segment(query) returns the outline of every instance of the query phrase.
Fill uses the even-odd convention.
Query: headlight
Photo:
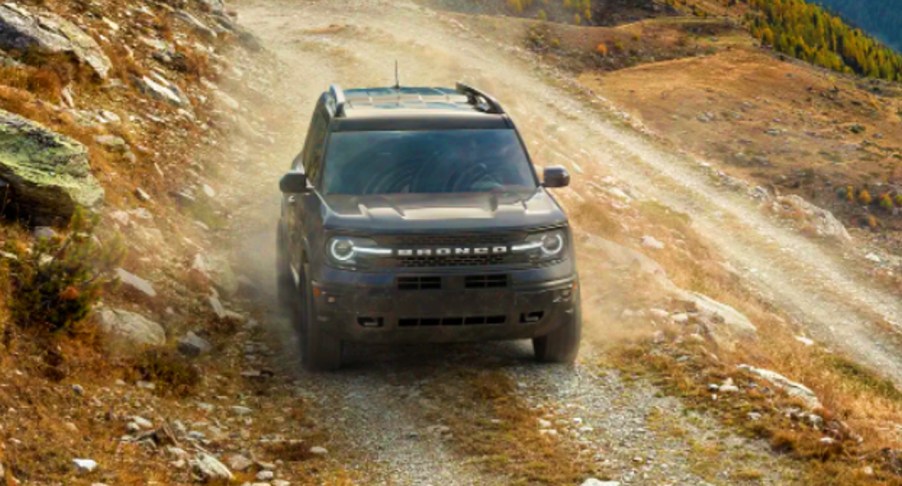
[[[566,233],[562,230],[554,230],[546,232],[530,235],[522,244],[514,245],[511,250],[515,253],[526,253],[536,260],[552,260],[562,258],[566,245]]]
[[[327,253],[332,262],[340,266],[353,266],[357,264],[359,260],[368,256],[390,256],[392,253],[390,249],[378,247],[376,242],[368,238],[346,237],[334,237],[329,240],[326,247]]]

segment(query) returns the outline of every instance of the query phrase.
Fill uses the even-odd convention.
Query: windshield
[[[323,177],[323,193],[329,194],[357,195],[411,193],[457,193],[523,189],[535,189],[536,182],[525,152],[515,131],[511,129],[477,130],[336,132],[331,135],[325,161]]]

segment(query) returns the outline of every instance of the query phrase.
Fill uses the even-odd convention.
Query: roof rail
[[[344,92],[339,85],[334,84],[329,87],[329,91],[334,101],[333,113],[335,117],[340,117],[344,116],[344,109],[347,102]]]
[[[485,112],[495,114],[504,114],[505,112],[500,103],[492,96],[484,92],[463,83],[458,82],[456,86],[457,91],[468,96],[470,102],[479,108],[483,108]]]

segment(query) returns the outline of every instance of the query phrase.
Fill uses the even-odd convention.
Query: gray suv
[[[531,339],[538,361],[570,363],[576,358],[581,334],[580,293],[571,233],[566,215],[547,189],[568,186],[570,175],[561,167],[547,167],[540,182],[516,126],[493,97],[461,83],[455,89],[400,87],[344,90],[334,85],[319,98],[303,150],[279,184],[283,194],[278,234],[277,276],[280,302],[289,309],[301,338],[304,366],[315,371],[340,368],[343,342],[447,342]]]

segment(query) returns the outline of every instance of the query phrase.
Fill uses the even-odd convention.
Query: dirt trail
[[[663,204],[692,215],[695,225],[745,278],[822,340],[837,345],[902,382],[902,365],[894,349],[886,349],[871,323],[881,318],[902,324],[902,303],[865,282],[840,255],[785,228],[760,213],[752,199],[718,186],[694,160],[674,155],[618,122],[600,104],[586,103],[588,95],[573,95],[574,87],[542,71],[514,48],[489,42],[448,16],[407,2],[371,1],[302,2],[250,0],[239,3],[239,17],[282,62],[281,80],[269,95],[292,107],[294,115],[273,124],[275,143],[270,153],[253,155],[253,175],[235,183],[238,196],[234,217],[253,222],[245,230],[241,270],[262,282],[272,282],[272,251],[279,201],[274,184],[302,145],[307,123],[318,93],[332,82],[357,86],[390,84],[395,60],[401,61],[403,83],[442,86],[463,79],[499,94],[545,164],[566,164],[583,178],[615,177],[618,185],[660,200]],[[760,464],[764,483],[777,483],[794,479],[786,464],[756,444],[732,437],[705,418],[685,414],[675,401],[658,397],[653,387],[641,384],[625,386],[616,375],[595,367],[595,353],[587,343],[578,369],[533,366],[529,361],[530,350],[521,343],[470,346],[354,347],[347,371],[325,377],[298,372],[295,339],[283,317],[273,314],[267,324],[273,341],[283,349],[283,371],[297,374],[301,392],[320,405],[320,420],[334,435],[336,454],[367,480],[397,484],[505,484],[504,471],[490,472],[460,455],[462,438],[436,432],[435,411],[442,407],[422,391],[436,383],[451,389],[469,386],[455,377],[460,369],[495,369],[516,380],[520,398],[531,407],[553,410],[554,419],[585,424],[583,432],[564,427],[582,454],[613,478],[627,482],[701,484],[707,479],[729,482],[728,470],[734,462],[748,468]],[[726,444],[702,458],[690,451],[709,442]],[[689,434],[673,434],[653,425],[663,414],[668,424]],[[468,410],[448,410],[446,414],[467,418]],[[603,326],[589,317],[586,326]],[[699,475],[713,464],[717,471]],[[265,304],[274,309],[274,298]]]

